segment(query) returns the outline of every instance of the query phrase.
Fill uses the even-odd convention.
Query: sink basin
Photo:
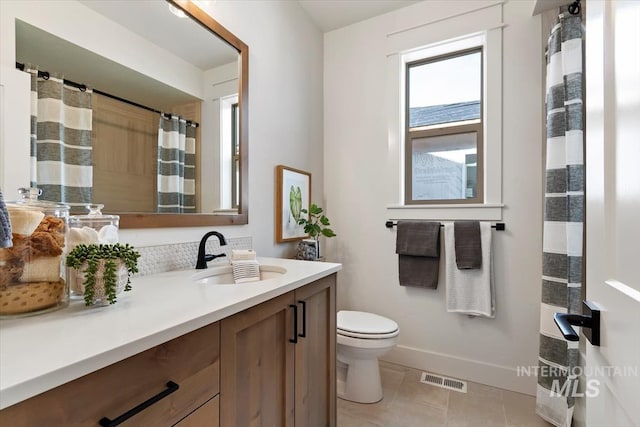
[[[230,285],[235,284],[232,273],[232,267],[229,265],[224,265],[219,267],[211,267],[196,273],[191,277],[192,281],[201,284]],[[259,266],[260,272],[260,281],[268,280],[279,277],[287,272],[286,268],[274,265],[261,265]],[[257,281],[252,282],[246,282],[246,284],[257,283]]]

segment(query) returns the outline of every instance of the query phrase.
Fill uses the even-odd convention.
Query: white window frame
[[[394,219],[475,220],[502,220],[502,102],[502,4],[495,5],[392,33],[387,35],[388,52],[387,57],[389,84],[387,93],[389,122],[388,129],[388,193],[387,216]],[[422,58],[440,55],[479,46],[483,47],[483,95],[484,189],[484,203],[404,204],[405,154],[405,77],[406,63]]]

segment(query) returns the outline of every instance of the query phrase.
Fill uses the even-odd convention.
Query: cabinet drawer
[[[14,427],[47,425],[56,426],[96,426],[104,416],[112,420],[167,389],[167,383],[171,381],[179,385],[178,389],[122,423],[121,426],[171,426],[201,406],[216,395],[219,390],[219,323],[207,326],[143,352],[0,411],[0,424]]]

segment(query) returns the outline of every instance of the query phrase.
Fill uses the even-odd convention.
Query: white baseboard
[[[536,392],[537,378],[533,376],[518,376],[516,368],[467,359],[445,354],[437,353],[400,345],[399,345],[381,359],[386,361],[416,369],[423,370],[459,379],[466,380],[529,395],[535,396]]]

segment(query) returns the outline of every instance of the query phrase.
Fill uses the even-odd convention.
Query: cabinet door
[[[336,300],[335,291],[336,276],[334,274],[295,290],[296,302],[300,306],[299,335],[298,343],[295,347],[295,425],[306,427],[336,426]]]
[[[221,348],[220,425],[224,427],[247,426],[294,426],[294,344],[290,341],[293,337],[294,309],[294,293],[290,292],[222,320],[221,325]]]

